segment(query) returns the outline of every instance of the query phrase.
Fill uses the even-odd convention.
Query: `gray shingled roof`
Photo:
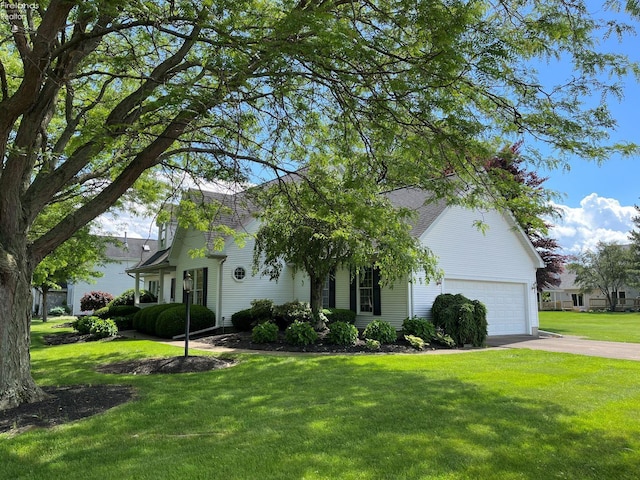
[[[157,240],[119,237],[110,237],[115,241],[108,243],[105,253],[108,258],[116,260],[135,259],[143,261],[149,258],[157,249],[158,244]]]
[[[431,193],[422,189],[411,187],[406,187],[388,192],[385,194],[390,200],[394,206],[407,208],[417,212],[417,217],[411,233],[416,237],[420,237],[435,220],[445,209],[447,205],[446,201],[442,199],[435,199]]]

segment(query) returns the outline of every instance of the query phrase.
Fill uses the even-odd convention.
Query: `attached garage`
[[[527,311],[527,291],[525,283],[509,282],[500,282],[452,279],[445,279],[444,286],[446,293],[460,293],[473,300],[478,300],[484,303],[487,308],[488,332],[489,336],[498,335],[528,334],[530,330],[528,326]]]

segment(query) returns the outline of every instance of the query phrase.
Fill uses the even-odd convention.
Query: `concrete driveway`
[[[498,348],[526,348],[536,350],[594,356],[617,359],[622,359],[640,361],[640,344],[636,343],[628,343],[586,340],[579,337],[569,336],[558,337],[541,333],[538,338],[530,336],[495,336],[487,338],[487,346]]]

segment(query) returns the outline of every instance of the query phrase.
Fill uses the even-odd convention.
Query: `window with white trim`
[[[361,313],[373,313],[374,308],[373,307],[373,268],[369,267],[360,271],[359,277],[358,300],[358,311]]]
[[[191,295],[191,303],[197,305],[205,305],[204,296],[205,289],[204,282],[204,268],[196,269],[187,271],[191,276],[193,280],[193,285]]]

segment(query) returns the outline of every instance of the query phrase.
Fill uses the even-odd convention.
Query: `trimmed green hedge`
[[[348,323],[354,325],[356,321],[356,312],[348,309],[330,308],[322,309],[322,313],[326,316],[328,325],[330,325],[336,322],[343,322]]]
[[[368,324],[363,332],[362,337],[366,339],[371,339],[376,340],[383,344],[390,343],[394,343],[398,337],[395,328],[388,322],[381,320],[374,320]]]
[[[155,327],[155,335],[162,338],[170,338],[184,333],[186,324],[186,304],[178,304],[178,306],[164,310],[157,317]],[[196,331],[215,326],[215,313],[202,305],[190,305],[190,332]]]
[[[159,315],[166,310],[182,305],[181,303],[169,303],[167,304],[163,304],[155,305],[142,309],[135,314],[133,318],[133,328],[140,332],[152,335],[156,335],[156,320]]]

